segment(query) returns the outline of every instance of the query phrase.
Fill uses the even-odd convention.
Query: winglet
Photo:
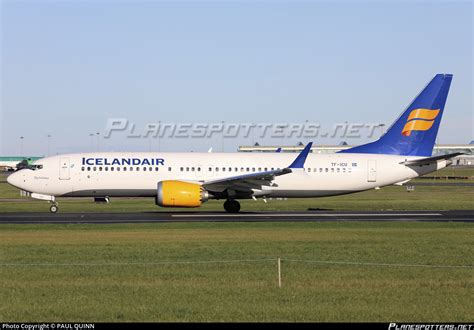
[[[303,168],[307,157],[310,151],[312,146],[312,142],[309,142],[305,147],[299,154],[293,162],[288,168],[293,169],[299,168]]]

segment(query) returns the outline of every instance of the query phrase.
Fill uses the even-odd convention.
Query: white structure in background
[[[469,144],[459,144],[435,145],[433,149],[433,156],[443,155],[457,153],[459,152],[464,154],[452,159],[453,163],[452,166],[474,166],[474,143]],[[275,152],[280,149],[281,152],[301,152],[305,145],[287,146],[280,145],[266,146],[255,145],[253,146],[239,146],[238,151],[241,152]],[[344,145],[313,145],[310,152],[317,154],[331,154],[343,150],[352,148],[354,146]]]

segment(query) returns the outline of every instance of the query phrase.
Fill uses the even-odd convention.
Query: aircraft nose
[[[20,186],[23,180],[22,179],[22,175],[18,172],[16,172],[11,174],[7,177],[7,181],[9,184],[18,188],[20,188]]]

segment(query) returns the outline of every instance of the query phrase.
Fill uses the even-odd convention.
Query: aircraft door
[[[376,176],[377,172],[376,165],[376,160],[368,160],[367,171],[367,181],[370,182],[376,182]]]
[[[203,177],[203,173],[205,170],[205,168],[201,165],[197,165],[195,168],[195,173],[197,178],[199,179]]]
[[[69,180],[70,178],[70,159],[68,158],[62,158],[60,159],[59,168],[59,179],[62,180]]]
[[[209,164],[205,166],[205,172],[207,177],[213,177],[214,175],[214,166]]]

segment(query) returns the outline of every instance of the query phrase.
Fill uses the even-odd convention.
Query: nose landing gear
[[[225,202],[224,203],[224,209],[229,213],[238,213],[240,210],[240,204],[238,201],[231,199],[233,200],[228,200]]]
[[[57,213],[59,209],[58,206],[59,205],[55,202],[51,204],[50,208],[50,212],[53,213]]]

